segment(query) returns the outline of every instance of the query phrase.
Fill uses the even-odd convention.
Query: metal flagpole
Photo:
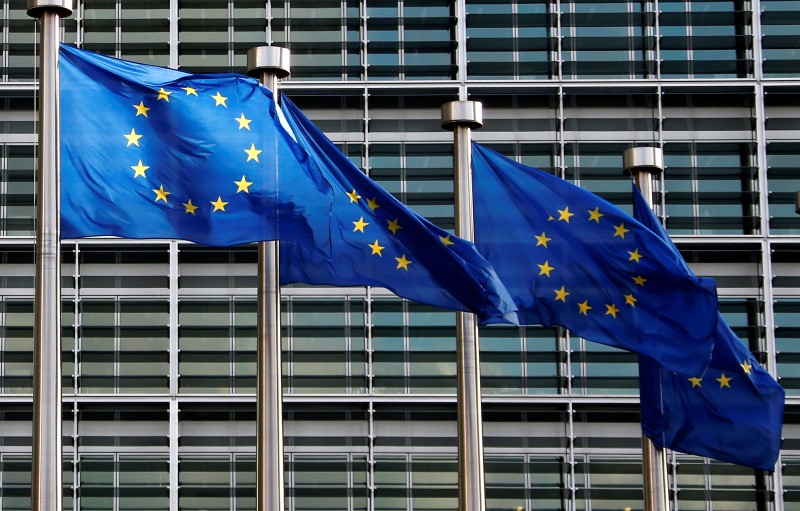
[[[61,287],[60,276],[61,256],[60,251],[59,110],[58,52],[62,17],[72,15],[72,0],[40,1],[28,0],[28,15],[40,20],[41,35],[40,58],[38,160],[35,297],[34,308],[33,420],[31,492],[31,511],[60,511],[62,507],[62,421],[61,398]]]
[[[282,511],[284,507],[284,485],[282,399],[281,324],[281,302],[279,272],[279,243],[275,241],[258,243],[257,373],[257,511]],[[250,49],[247,54],[248,73],[259,78],[261,82],[272,91],[277,102],[278,80],[290,75],[290,51],[286,48],[264,46]]]
[[[459,511],[485,511],[483,447],[478,332],[475,314],[457,311],[457,382]],[[482,127],[482,103],[473,101],[455,101],[442,105],[441,110],[443,128],[454,131],[456,235],[470,241],[474,239],[471,156],[471,130]]]
[[[643,434],[642,439],[643,459],[644,498],[646,511],[669,511],[669,505],[666,454],[664,449],[656,447],[652,440]],[[662,149],[657,147],[638,147],[625,150],[623,154],[623,167],[625,171],[633,176],[636,184],[647,202],[652,207],[653,203],[652,198],[653,193],[652,176],[663,172],[664,165]]]

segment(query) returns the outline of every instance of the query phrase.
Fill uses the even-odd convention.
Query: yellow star
[[[183,87],[183,90],[185,90],[187,96],[190,95],[198,96],[197,91],[195,88],[190,87],[186,86],[188,87]]]
[[[552,239],[547,237],[545,232],[542,232],[542,234],[534,237],[538,240],[536,246],[543,246],[548,249],[547,244]]]
[[[375,198],[371,199],[368,199],[368,207],[373,211],[381,206],[377,203],[377,199]]]
[[[136,134],[135,129],[132,129],[131,134],[123,135],[128,141],[126,148],[132,145],[137,145],[135,146],[139,147],[139,140],[142,136],[143,135]]]
[[[249,193],[249,186],[253,184],[254,183],[246,181],[245,176],[243,175],[240,181],[234,181],[235,184],[237,184],[237,193],[244,191],[245,193]]]
[[[593,210],[588,210],[589,216],[590,214],[588,221],[594,221],[599,224],[600,218],[605,215],[599,212],[599,207],[597,207]]]
[[[235,119],[239,124],[239,129],[245,129],[250,130],[250,124],[251,120],[246,118],[244,114],[242,113],[240,117]]]
[[[624,227],[624,223],[622,223],[618,226],[614,226],[615,232],[614,237],[620,237],[624,239],[626,233],[630,231]]]
[[[559,301],[559,300],[565,303],[566,302],[566,298],[570,293],[565,291],[565,286],[562,286],[562,288],[558,290],[553,290],[556,294],[555,301]]]
[[[187,203],[182,203],[182,204],[185,208],[185,212],[194,215],[196,215],[195,211],[198,209],[198,206],[194,205],[190,199]]]
[[[354,188],[352,192],[348,192],[347,194],[351,201],[351,203],[357,203],[360,198],[361,200],[361,196],[357,194],[356,190]]]
[[[394,219],[396,220],[388,221],[388,229],[395,235],[396,235],[398,230],[402,228],[399,224],[399,220],[398,218]]]
[[[220,210],[224,212],[225,210],[225,206],[230,203],[228,202],[222,201],[221,196],[218,196],[218,199],[215,201],[211,201],[211,203],[214,207],[213,212]]]
[[[551,215],[548,216],[548,221],[553,221],[556,219]]]
[[[632,278],[632,279],[636,285],[639,285],[643,287],[645,283],[648,279],[643,278],[640,274],[639,276],[633,277]]]
[[[215,101],[215,106],[219,106],[221,105],[227,107],[226,103],[225,103],[228,98],[223,96],[218,92],[213,96],[212,97]]]
[[[724,373],[722,373],[720,378],[717,378],[716,381],[720,382],[720,388],[726,387],[731,388],[730,383],[730,381],[733,379],[729,377],[726,377]]]
[[[382,257],[382,251],[385,247],[379,245],[378,239],[372,244],[367,245],[372,249],[372,255],[378,255]]]
[[[633,306],[631,307],[635,307],[635,305],[638,300],[631,294],[626,294],[628,295],[625,295],[626,302],[627,304]]]
[[[171,93],[173,92],[166,91],[163,87],[158,91],[158,95],[157,100],[162,100],[162,99],[168,102],[169,102],[169,95],[173,94]]]
[[[558,220],[563,220],[569,223],[571,216],[574,216],[574,214],[569,212],[569,210],[567,206],[564,210],[558,210],[558,211],[560,215]]]
[[[743,368],[746,374],[751,374],[751,371],[752,367],[746,359],[742,364],[740,364]]]
[[[157,189],[153,189],[152,191],[156,193],[156,197],[155,202],[162,200],[166,203],[167,203],[167,196],[172,192],[168,192],[163,189],[163,185],[162,185]]]
[[[447,236],[439,236],[440,241],[446,246],[454,245],[454,243],[451,239],[451,235],[448,234]]]
[[[363,216],[357,221],[353,222],[355,227],[354,228],[353,232],[359,231],[363,233],[364,231],[364,227],[365,227],[370,224],[366,222],[364,222]]]
[[[592,307],[588,305],[588,300],[585,301],[578,304],[579,308],[579,313],[584,315],[588,315],[588,311],[592,309]]]
[[[692,388],[699,387],[701,387],[702,378],[696,377],[688,378],[688,379],[692,384]]]
[[[258,155],[263,152],[262,151],[255,148],[254,144],[251,144],[251,149],[247,149],[243,150],[249,155],[246,161],[256,160],[254,161],[258,162]]]
[[[549,277],[550,277],[550,272],[556,268],[550,266],[548,261],[544,261],[546,262],[543,264],[539,264],[540,271],[539,275],[545,275]]]
[[[396,269],[404,269],[408,272],[408,265],[412,263],[412,261],[408,260],[405,255],[404,253],[401,258],[394,258],[398,261],[398,265]]]
[[[637,247],[637,249],[633,252],[628,251],[628,252],[630,256],[629,261],[634,261],[638,263],[639,263],[642,256],[639,252]]]
[[[616,304],[606,304],[607,311],[604,315],[610,315],[615,318],[619,310],[615,305]]]
[[[146,174],[144,173],[151,167],[143,165],[141,158],[136,166],[131,166],[131,167],[135,172],[134,178],[141,176],[145,178],[146,178]]]
[[[132,105],[136,110],[137,111],[136,116],[142,115],[146,117],[148,117],[147,112],[151,109],[144,105],[143,100],[142,102],[141,100],[139,105]]]

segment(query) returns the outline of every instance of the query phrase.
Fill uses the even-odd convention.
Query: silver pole
[[[72,14],[72,1],[29,1],[27,13],[32,17],[39,18],[41,27],[39,101],[38,163],[35,295],[34,310],[33,418],[31,485],[31,511],[60,511],[62,507],[62,421],[61,398],[61,303],[60,260],[59,105],[58,57],[61,18]]]
[[[645,505],[645,511],[669,511],[669,504],[666,455],[665,450],[655,446],[651,439],[642,434],[644,495]],[[662,149],[655,147],[638,147],[627,149],[623,155],[623,167],[625,171],[633,176],[636,184],[651,207],[653,203],[652,198],[653,193],[652,176],[661,173],[664,167]]]
[[[459,511],[485,511],[483,447],[478,332],[475,315],[471,313],[457,312],[457,391]],[[471,130],[482,127],[482,103],[473,101],[454,101],[441,106],[443,128],[454,131],[456,235],[470,241],[474,240],[471,157]]]
[[[279,243],[275,241],[258,242],[257,376],[257,511],[282,511],[284,507],[284,485],[282,399],[281,323],[281,302],[279,272]],[[278,80],[289,75],[289,49],[266,46],[249,49],[247,56],[248,73],[259,78],[261,82],[272,91],[277,102]]]

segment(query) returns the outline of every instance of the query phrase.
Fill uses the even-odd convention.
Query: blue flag
[[[496,270],[518,306],[520,324],[559,325],[586,339],[653,357],[665,367],[675,370],[703,371],[709,361],[717,319],[717,302],[715,290],[689,272],[681,260],[663,240],[612,204],[562,179],[520,164],[473,142],[473,173],[476,246]]]
[[[282,97],[281,107],[294,134],[322,175],[332,184],[334,191],[331,225],[331,258],[293,243],[281,243],[281,283],[325,284],[337,286],[364,285],[384,287],[403,297],[419,302],[444,308],[471,311],[483,318],[497,317],[516,323],[515,307],[508,293],[487,261],[479,255],[474,245],[435,226],[409,209],[364,174],[287,99]]]
[[[641,357],[639,361],[642,429],[657,446],[773,472],[779,454],[785,395],[784,390],[758,362],[720,315],[718,321],[711,362],[704,372],[693,373],[688,371],[674,372],[666,370],[650,357]],[[679,255],[678,251],[636,187],[634,186],[634,215],[644,225],[662,238]]]
[[[74,238],[107,235],[129,238],[176,238],[213,246],[226,246],[255,241],[285,239],[329,251],[328,231],[314,231],[308,221],[329,216],[332,194],[330,185],[310,167],[302,150],[279,123],[272,94],[255,79],[235,74],[197,75],[115,59],[62,45],[59,58],[61,122],[61,217],[63,238]]]

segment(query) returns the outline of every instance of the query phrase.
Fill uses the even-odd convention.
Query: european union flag
[[[781,386],[766,372],[739,338],[719,314],[711,361],[707,369],[700,372],[681,371],[675,372],[664,369],[654,360],[648,357],[641,357],[639,362],[642,430],[657,446],[768,471],[774,470],[780,449],[785,393]],[[652,212],[638,189],[634,186],[634,216],[644,225],[663,239],[679,257],[677,249]]]
[[[364,285],[384,287],[403,297],[426,304],[451,309],[472,311],[482,318],[501,317],[510,322],[516,322],[515,307],[507,291],[485,259],[479,255],[474,245],[439,228],[409,209],[364,174],[287,99],[282,97],[281,107],[294,134],[320,172],[333,185],[334,195],[331,216],[331,258],[293,243],[281,243],[281,282],[319,284],[339,286]]]
[[[129,238],[178,238],[216,247],[256,241],[280,239],[290,240],[327,251],[330,247],[325,233],[314,233],[308,218],[328,217],[332,196],[330,185],[309,166],[305,154],[278,121],[276,106],[271,93],[254,79],[235,74],[197,75],[124,61],[62,45],[60,52],[62,187],[61,204],[62,238],[74,238],[107,235]]]
[[[564,180],[520,164],[473,142],[473,176],[476,247],[494,267],[518,306],[520,324],[559,325],[586,339],[653,357],[665,367],[675,370],[703,371],[709,361],[716,324],[717,299],[715,291],[688,271],[682,261],[663,240],[612,204]]]

